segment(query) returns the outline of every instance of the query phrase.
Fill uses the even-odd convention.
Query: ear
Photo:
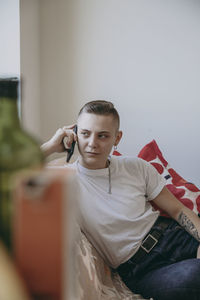
[[[119,143],[121,139],[123,134],[122,131],[118,131],[116,136],[114,146],[117,146]]]

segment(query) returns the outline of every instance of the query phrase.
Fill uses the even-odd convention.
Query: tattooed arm
[[[195,220],[193,220],[193,216],[188,216],[186,211],[186,213],[182,211],[181,211],[178,217],[178,223],[189,233],[197,240],[200,241],[200,234],[195,225]]]
[[[178,201],[172,193],[165,187],[164,187],[160,194],[153,200],[154,203],[163,210],[165,211],[173,218],[189,233],[196,239],[200,242],[200,218],[192,211],[186,207],[179,201]]]

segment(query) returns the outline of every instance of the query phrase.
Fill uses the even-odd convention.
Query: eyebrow
[[[105,133],[110,134],[110,131],[105,131],[107,130],[103,131],[99,131],[98,134],[100,134]],[[79,130],[83,131],[92,132],[90,130],[86,129],[81,129]]]

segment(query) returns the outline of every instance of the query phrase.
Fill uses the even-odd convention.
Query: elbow
[[[179,219],[180,215],[183,210],[183,208],[181,204],[180,206],[179,206],[172,211],[170,215],[171,217],[172,218],[176,220],[177,222]]]

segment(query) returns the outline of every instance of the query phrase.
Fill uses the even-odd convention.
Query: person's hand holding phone
[[[55,152],[59,153],[66,152],[66,151],[69,152],[71,147],[74,141],[74,145],[77,140],[77,136],[73,129],[77,127],[76,126],[75,124],[72,125],[63,127],[58,129],[51,139],[42,145],[41,148],[45,155],[47,156]]]

